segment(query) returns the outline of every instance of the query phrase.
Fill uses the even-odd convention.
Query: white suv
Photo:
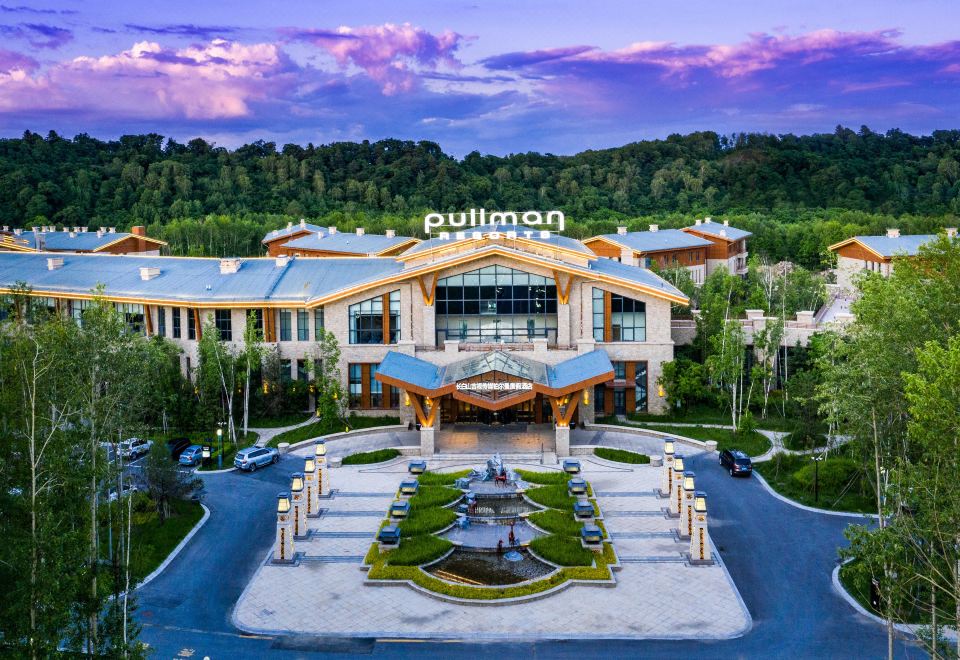
[[[125,459],[132,460],[148,453],[153,445],[153,441],[137,438],[130,438],[120,443],[119,447],[121,456]]]

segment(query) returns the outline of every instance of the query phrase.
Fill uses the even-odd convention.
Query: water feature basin
[[[496,586],[516,584],[545,576],[553,572],[555,568],[535,558],[525,549],[514,550],[521,556],[519,561],[508,559],[505,554],[472,551],[461,548],[457,548],[444,558],[423,568],[429,574],[448,581],[477,586]]]

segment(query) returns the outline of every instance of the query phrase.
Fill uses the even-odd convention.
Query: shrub
[[[572,511],[576,498],[568,495],[566,485],[548,485],[530,489],[526,494],[529,499],[536,503],[550,508],[568,511]]]
[[[428,485],[435,485],[452,486],[458,478],[466,477],[470,472],[470,470],[463,470],[459,471],[444,473],[429,471],[423,473],[419,475],[418,480],[421,486]]]
[[[583,524],[575,520],[570,513],[551,509],[545,511],[533,513],[528,518],[529,521],[538,527],[552,534],[568,536],[578,536]]]
[[[452,510],[441,508],[427,508],[412,510],[398,525],[402,536],[406,537],[427,534],[446,528],[456,520],[457,514]]]
[[[359,465],[377,463],[393,459],[400,455],[399,450],[392,448],[386,448],[378,450],[353,454],[347,456],[342,459],[342,465]]]
[[[597,447],[594,451],[595,455],[600,458],[613,461],[631,464],[648,464],[650,461],[650,457],[646,455],[630,451],[612,448],[602,447]]]
[[[524,481],[535,484],[548,485],[565,485],[570,478],[567,473],[560,471],[539,472],[535,471],[519,470],[515,471]]]
[[[798,470],[794,472],[791,478],[799,487],[809,490],[813,490],[817,469],[819,473],[819,487],[825,492],[840,492],[852,481],[859,481],[861,477],[861,472],[856,462],[847,458],[831,458],[820,462],[819,469],[814,465],[814,461],[810,461]],[[854,484],[853,490],[858,490],[858,484]]]
[[[387,564],[401,566],[415,566],[429,562],[438,558],[448,551],[453,546],[449,540],[428,534],[422,534],[403,538],[398,547],[387,554]]]
[[[583,548],[579,539],[566,536],[550,535],[531,540],[530,548],[538,555],[549,561],[562,566],[592,566],[595,554],[590,550]]]
[[[446,486],[427,486],[421,485],[418,490],[417,494],[410,499],[410,505],[412,510],[424,509],[434,507],[442,507],[462,497],[463,493],[456,489]]]

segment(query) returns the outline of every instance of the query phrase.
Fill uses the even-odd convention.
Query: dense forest
[[[695,216],[715,215],[756,233],[753,248],[774,259],[790,257],[810,267],[822,266],[823,246],[855,232],[878,232],[890,224],[912,232],[931,231],[953,222],[960,209],[960,129],[916,137],[896,130],[880,135],[864,127],[857,132],[839,126],[834,133],[805,136],[754,134],[720,135],[707,131],[566,156],[532,153],[498,156],[470,153],[460,161],[444,153],[437,143],[393,140],[304,146],[259,141],[231,151],[197,138],[183,144],[156,134],[125,136],[115,141],[101,141],[82,134],[70,140],[51,132],[46,137],[28,132],[21,138],[0,140],[0,223],[16,227],[48,223],[126,228],[145,223],[151,234],[168,240],[175,254],[256,254],[263,231],[303,218],[318,223],[375,230],[388,226],[416,235],[425,210],[451,211],[480,206],[490,209],[563,209],[570,219],[568,233],[584,237],[625,223],[638,230],[650,222],[683,227]]]

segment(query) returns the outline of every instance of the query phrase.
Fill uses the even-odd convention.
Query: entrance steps
[[[491,451],[484,453],[437,453],[425,459],[429,462],[461,463],[472,462],[478,462],[483,465],[495,452]],[[541,452],[512,453],[500,453],[501,457],[505,463],[541,464]],[[544,452],[542,456],[544,466],[556,466],[560,464],[555,452]]]

